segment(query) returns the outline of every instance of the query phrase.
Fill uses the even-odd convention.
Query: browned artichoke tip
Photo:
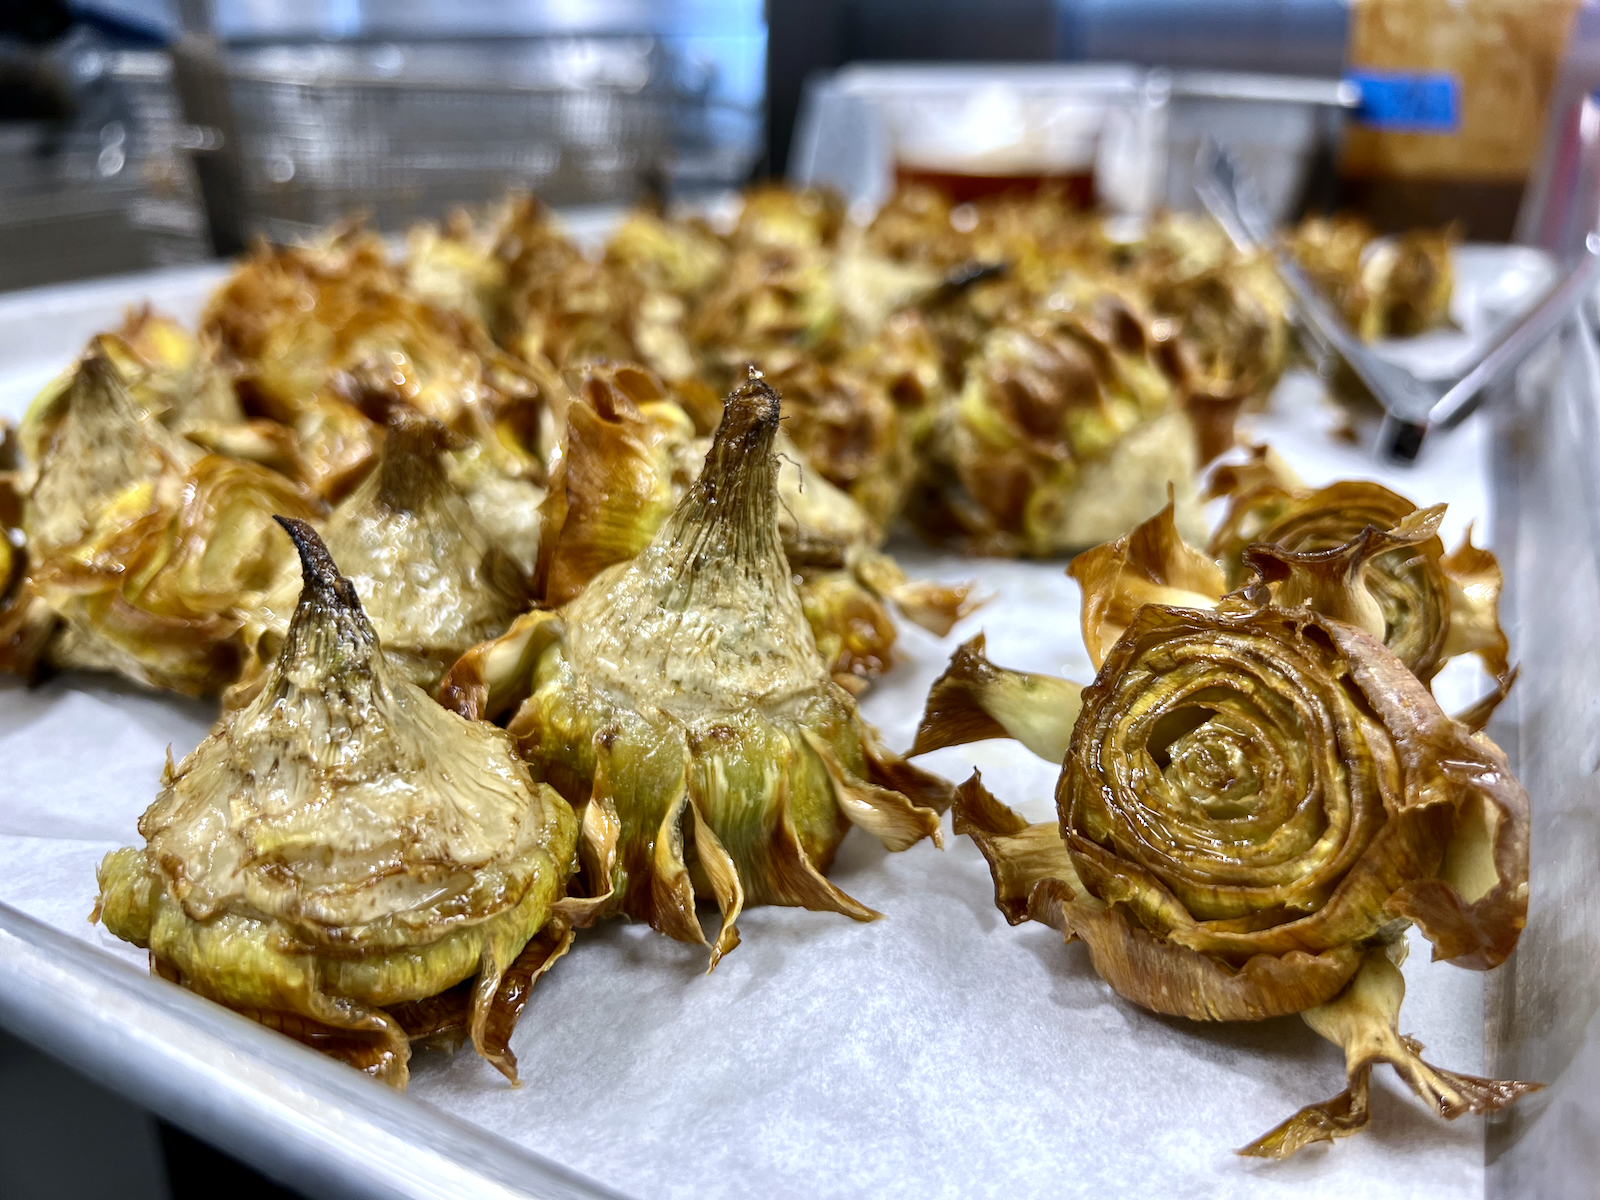
[[[334,640],[365,648],[375,647],[377,638],[352,582],[340,573],[321,538],[309,522],[276,514],[273,519],[288,533],[296,548],[301,562],[303,588],[279,662],[285,664],[308,650],[315,654],[314,647],[300,645],[301,638],[324,638],[330,629],[335,631]]]
[[[1120,995],[1153,1011],[1200,1020],[1257,1020],[1293,1012],[1347,1051],[1350,1092],[1309,1108],[1243,1151],[1280,1158],[1313,1141],[1355,1132],[1367,1125],[1367,1074],[1374,1062],[1389,1061],[1422,1098],[1447,1118],[1502,1107],[1535,1085],[1475,1079],[1430,1067],[1395,1027],[1404,985],[1389,956],[1403,952],[1403,926],[1412,922],[1434,946],[1434,957],[1471,969],[1492,969],[1510,954],[1526,921],[1529,802],[1494,743],[1444,715],[1420,681],[1371,634],[1305,607],[1287,609],[1237,596],[1216,610],[1145,605],[1115,644],[1082,700],[1057,787],[1058,822],[1030,825],[987,792],[976,776],[958,791],[955,829],[972,837],[991,865],[997,905],[1010,921],[1038,920],[1087,945],[1095,969]],[[942,686],[980,693],[997,686],[980,646],[969,646]]]
[[[712,516],[716,511],[719,489],[724,493],[740,492],[748,494],[752,500],[767,499],[769,508],[776,497],[776,461],[771,451],[780,419],[781,397],[764,379],[761,370],[749,365],[747,379],[725,399],[723,419],[707,457],[706,466],[694,488],[696,516]],[[742,524],[764,528],[772,523],[756,515]],[[758,481],[769,475],[774,480],[769,487]]]
[[[463,448],[463,440],[435,421],[420,414],[395,410],[387,419],[387,431],[379,468],[378,502],[396,511],[416,513],[450,485],[442,458],[444,451]]]

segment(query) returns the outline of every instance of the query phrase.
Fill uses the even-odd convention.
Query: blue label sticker
[[[1458,76],[1447,73],[1401,72],[1353,72],[1345,77],[1359,87],[1362,97],[1353,118],[1359,123],[1373,127],[1404,132],[1451,133],[1458,130],[1460,123],[1460,81]]]

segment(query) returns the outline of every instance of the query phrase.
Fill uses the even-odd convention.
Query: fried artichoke
[[[931,471],[945,480],[936,507],[914,515],[927,532],[981,553],[1047,557],[1117,536],[1159,508],[1174,484],[1187,510],[1192,508],[1202,439],[1198,434],[1173,377],[1162,367],[1160,342],[1148,316],[1128,297],[1108,287],[1086,284],[1057,293],[1022,320],[996,326],[969,367],[964,388],[932,451]]]
[[[374,403],[383,411],[396,400],[465,436],[484,439],[505,411],[541,392],[534,368],[498,349],[474,317],[430,303],[411,291],[377,237],[350,226],[309,247],[260,247],[213,296],[202,319],[203,330],[238,360],[241,387],[261,414],[296,431],[305,482],[328,499],[337,499],[358,482],[374,457],[379,437],[366,409]]]
[[[715,899],[723,920],[711,948],[712,965],[738,942],[736,920],[745,903],[772,903],[839,912],[865,921],[878,915],[830,884],[824,875],[846,830],[857,823],[897,850],[939,834],[939,812],[951,798],[948,786],[888,753],[857,713],[853,699],[830,679],[802,609],[779,536],[776,456],[779,397],[755,377],[730,395],[704,469],[640,555],[602,571],[575,600],[559,610],[531,612],[502,637],[470,652],[447,676],[439,696],[466,716],[495,718],[510,714],[508,731],[535,775],[584,808],[584,861],[590,898],[580,923],[624,912],[681,941],[708,944],[695,910],[696,895]]]
[[[901,509],[915,468],[911,453],[910,432],[884,389],[867,377],[845,368],[828,368],[810,357],[792,361],[783,369],[768,373],[773,385],[782,395],[786,433],[811,467],[827,481],[848,494],[880,529],[887,529]]]
[[[1198,1020],[1255,1020],[1295,1013],[1347,1051],[1350,1090],[1329,1103],[1310,1106],[1241,1152],[1274,1157],[1366,1127],[1369,1069],[1385,1060],[1445,1118],[1500,1108],[1537,1085],[1460,1076],[1422,1063],[1418,1044],[1396,1033],[1405,927],[1412,922],[1434,944],[1435,958],[1482,970],[1505,961],[1527,918],[1528,798],[1493,743],[1445,715],[1415,676],[1370,633],[1304,607],[1284,609],[1242,592],[1213,609],[1144,604],[1108,650],[1091,687],[1004,670],[986,662],[980,642],[963,647],[934,689],[913,753],[1005,733],[1063,764],[1056,796],[1060,822],[1030,825],[988,793],[975,774],[956,801],[956,830],[972,837],[991,864],[997,905],[1012,923],[1038,920],[1087,945],[1095,969],[1121,996],[1153,1011]]]
[[[444,428],[418,415],[396,414],[388,429],[377,469],[333,510],[321,533],[329,554],[347,571],[395,675],[430,691],[459,657],[476,644],[502,633],[527,606],[528,581],[479,524],[469,503],[451,486],[444,459],[451,442]],[[261,623],[255,653],[243,677],[225,698],[231,708],[253,699],[278,654],[302,589],[291,567],[255,619]]]
[[[1353,330],[1366,341],[1414,335],[1447,323],[1454,282],[1452,252],[1460,237],[1457,227],[1412,231],[1390,238],[1382,238],[1360,217],[1345,215],[1307,218],[1289,238],[1289,249]]]
[[[27,676],[36,672],[41,652],[55,666],[114,671],[148,687],[196,695],[214,694],[232,680],[241,660],[243,613],[260,600],[292,553],[268,533],[273,513],[313,518],[319,505],[303,487],[258,465],[207,453],[137,410],[119,371],[97,342],[78,366],[44,391],[31,407],[20,434],[27,460],[22,521],[28,567],[8,610],[19,622],[6,648],[5,669]]]
[[[256,700],[224,719],[181,765],[167,764],[160,795],[138,824],[147,846],[113,851],[100,867],[96,916],[116,936],[150,950],[153,971],[403,1088],[412,1040],[469,1036],[476,1050],[514,1082],[517,1064],[508,1042],[532,981],[567,949],[572,929],[554,911],[573,866],[578,821],[552,788],[532,781],[503,731],[451,714],[392,670],[355,593],[307,524],[284,519],[303,559],[304,587],[283,648]]]
[[[215,339],[195,337],[175,321],[144,306],[131,311],[120,329],[97,338],[98,348],[116,365],[136,410],[206,450],[229,457],[255,461],[296,479],[303,474],[297,438],[292,429],[273,421],[247,418],[236,391],[231,367],[225,365]]]
[[[1265,255],[1247,256],[1237,252],[1217,225],[1187,214],[1168,214],[1156,220],[1137,250],[1131,273],[1154,312],[1172,325],[1171,347],[1190,393],[1218,406],[1232,403],[1253,408],[1262,407],[1288,364],[1291,339],[1288,294]]]

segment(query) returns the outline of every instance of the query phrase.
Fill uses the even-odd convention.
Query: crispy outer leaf
[[[1013,737],[1041,757],[1058,763],[1064,755],[1081,705],[1080,686],[1047,675],[1014,671],[996,666],[985,657],[986,636],[980,633],[958,648],[944,674],[932,686],[911,754],[917,755],[948,746],[992,738]]]
[[[1103,663],[1107,651],[1132,621],[1139,608],[1148,603],[1204,608],[1213,607],[1227,589],[1222,570],[1216,562],[1184,541],[1176,525],[1174,501],[1170,500],[1165,508],[1121,538],[1078,555],[1069,566],[1069,573],[1082,589],[1082,626],[1086,648],[1096,670]]]

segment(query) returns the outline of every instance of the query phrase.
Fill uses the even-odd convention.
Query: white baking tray
[[[1214,1027],[1151,1015],[1115,997],[1076,948],[1041,926],[1008,927],[993,906],[987,868],[966,838],[893,855],[854,832],[840,853],[833,880],[886,917],[870,925],[794,909],[758,908],[741,916],[742,945],[707,977],[702,953],[622,921],[588,932],[538,988],[513,1040],[524,1082],[514,1090],[474,1055],[419,1054],[404,1098],[145,974],[144,955],[87,922],[101,855],[136,840],[135,819],[154,796],[167,745],[184,755],[214,720],[214,706],[149,695],[107,678],[62,676],[35,690],[0,683],[0,761],[8,766],[0,840],[0,1021],[144,1103],[315,1195],[907,1196],[1097,1195],[1476,1198],[1485,1195],[1485,1128],[1479,1120],[1439,1121],[1382,1072],[1368,1133],[1276,1164],[1236,1158],[1231,1150],[1343,1085],[1341,1054],[1294,1018]],[[957,643],[984,628],[996,662],[1088,680],[1075,586],[1057,565],[938,556],[914,545],[900,548],[909,570],[945,580],[976,578],[995,599],[944,639],[903,628],[899,664],[862,704],[895,748],[908,746],[928,687]],[[1287,381],[1249,433],[1270,439],[1313,484],[1356,475],[1381,479],[1422,503],[1448,501],[1447,541],[1476,520],[1481,542],[1491,518],[1483,419],[1430,443],[1415,469],[1379,468],[1363,450],[1327,436],[1336,419],[1302,376]],[[143,298],[190,320],[221,272],[212,267],[55,288],[0,298],[0,411],[11,415],[95,333]],[[1402,1028],[1428,1043],[1431,1060],[1473,1074],[1485,1070],[1484,976],[1429,962],[1425,946],[1409,960]],[[1515,251],[1468,248],[1460,257],[1459,334],[1437,335],[1426,355],[1439,367],[1485,333],[1486,311],[1523,301],[1540,286],[1541,262]],[[1055,770],[1008,743],[985,743],[930,755],[925,764],[959,781],[978,765],[992,790],[1036,821],[1051,814]],[[1445,684],[1464,701],[1479,682],[1460,671]]]

